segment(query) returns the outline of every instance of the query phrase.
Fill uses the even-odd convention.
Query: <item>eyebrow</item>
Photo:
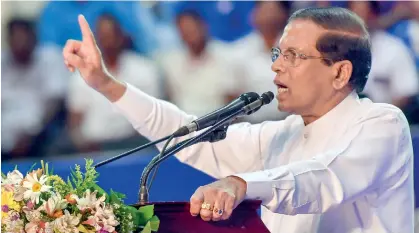
[[[301,53],[301,49],[296,49],[298,48],[292,47],[292,46],[285,49],[282,49],[278,46],[274,46],[274,48],[278,48],[277,49],[285,51],[288,50],[300,51]]]

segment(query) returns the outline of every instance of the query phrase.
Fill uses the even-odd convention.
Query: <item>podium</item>
[[[260,218],[257,211],[260,207],[261,201],[244,201],[234,210],[231,216],[228,220],[223,220],[215,222],[211,221],[207,222],[201,219],[199,215],[195,217],[190,214],[190,206],[189,202],[156,202],[148,203],[147,205],[153,204],[155,214],[160,220],[160,224],[158,233],[270,233]],[[135,208],[142,207],[138,203],[134,205]]]

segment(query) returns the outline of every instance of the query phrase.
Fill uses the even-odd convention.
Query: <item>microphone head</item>
[[[269,92],[266,92],[261,95],[261,99],[262,99],[264,105],[268,104],[273,100],[274,96],[274,95],[271,91],[267,91]]]
[[[259,94],[258,94],[254,92],[249,92],[242,94],[239,98],[245,102],[245,105],[249,104],[259,99],[260,98]]]

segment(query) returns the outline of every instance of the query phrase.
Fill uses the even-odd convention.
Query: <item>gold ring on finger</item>
[[[214,209],[210,206],[212,205],[209,203],[203,202],[205,203],[202,203],[201,207],[202,209],[206,209],[211,211]]]
[[[223,210],[216,207],[214,207],[213,211],[216,215],[217,214],[221,216],[223,214]]]

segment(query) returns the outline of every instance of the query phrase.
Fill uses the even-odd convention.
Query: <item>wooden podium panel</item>
[[[257,211],[260,207],[261,201],[244,201],[233,211],[232,215],[228,220],[215,222],[211,221],[207,222],[203,220],[198,216],[195,217],[191,215],[189,210],[190,205],[189,202],[153,202],[148,204],[153,204],[155,213],[160,220],[160,225],[158,233],[270,233],[260,218]],[[141,205],[137,204],[133,207],[140,207]]]

